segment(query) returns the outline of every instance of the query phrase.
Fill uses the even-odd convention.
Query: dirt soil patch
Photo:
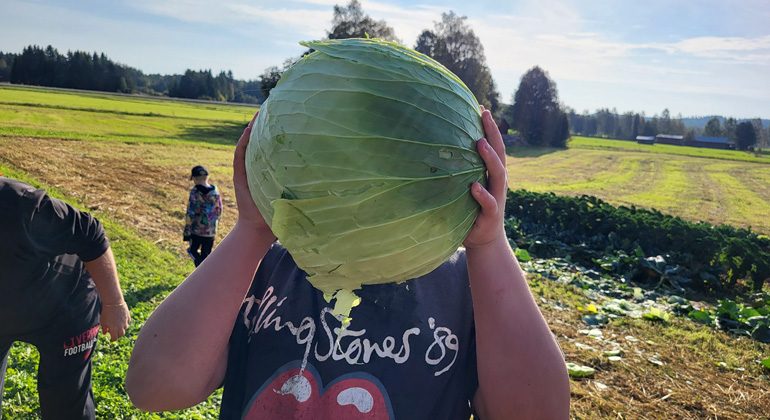
[[[186,144],[178,146],[159,144],[130,144],[115,142],[77,141],[68,140],[0,137],[0,160],[28,173],[46,183],[68,192],[92,210],[108,211],[116,220],[136,230],[140,235],[164,248],[173,250],[181,255],[184,251],[182,233],[189,190],[193,184],[189,179],[190,167],[199,164],[206,166],[211,174],[211,182],[217,185],[222,195],[224,210],[220,223],[217,242],[233,227],[237,213],[232,183],[232,149],[197,147]]]

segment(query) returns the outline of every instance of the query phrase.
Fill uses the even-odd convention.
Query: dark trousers
[[[214,237],[206,237],[195,235],[191,235],[190,246],[189,252],[193,260],[196,267],[200,265],[203,261],[211,252],[214,242]]]
[[[86,309],[88,313],[78,319],[72,319],[68,316],[63,316],[48,326],[35,332],[14,337],[0,337],[0,416],[1,418],[2,393],[9,350],[14,341],[23,341],[36,347],[40,355],[37,378],[41,415],[44,420],[55,419],[95,419],[95,408],[91,386],[91,362],[99,327],[99,305],[95,299]]]

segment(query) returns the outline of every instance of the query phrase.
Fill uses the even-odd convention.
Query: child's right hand
[[[241,134],[235,149],[233,165],[233,180],[238,211],[238,219],[235,227],[244,227],[256,233],[268,235],[274,239],[275,236],[259,211],[253,200],[248,187],[245,162],[246,148],[249,141],[252,128],[258,115],[258,111]]]

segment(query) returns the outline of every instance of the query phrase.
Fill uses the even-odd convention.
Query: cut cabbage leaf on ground
[[[316,288],[320,289],[329,300],[336,296],[343,307],[352,308],[352,295],[334,292],[358,290],[362,285],[405,281],[431,272],[457,250],[472,226],[479,209],[468,188],[475,181],[485,183],[485,168],[474,143],[484,135],[478,101],[460,79],[431,58],[397,44],[375,39],[344,39],[301,43],[315,50],[288,69],[261,108],[247,151],[247,174],[251,195],[268,224]]]
[[[590,367],[577,364],[571,362],[567,362],[566,364],[569,376],[572,378],[580,379],[581,378],[588,378],[593,376],[595,372],[595,369]]]

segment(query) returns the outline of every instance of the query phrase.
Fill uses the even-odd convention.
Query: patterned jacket
[[[222,201],[218,189],[213,185],[206,187],[197,185],[191,189],[189,197],[189,202],[186,214],[184,236],[194,235],[206,237],[214,237],[216,233],[217,222],[222,212]]]

